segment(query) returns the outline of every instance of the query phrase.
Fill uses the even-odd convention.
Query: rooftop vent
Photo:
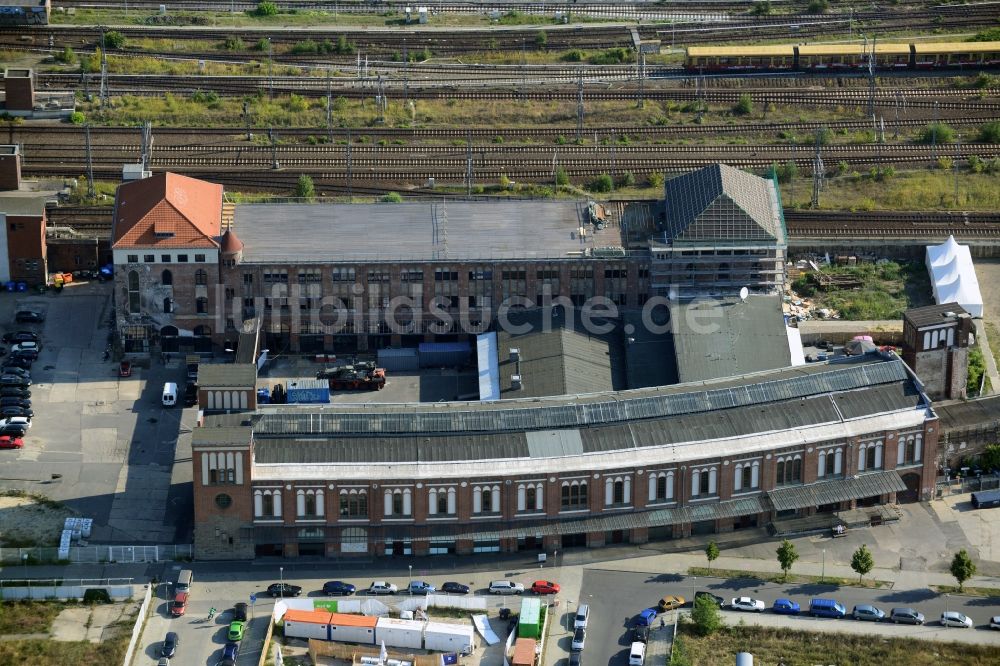
[[[522,380],[521,375],[511,375],[511,390],[522,390]]]
[[[520,352],[519,348],[509,348],[509,360],[515,363],[519,362],[520,358]]]

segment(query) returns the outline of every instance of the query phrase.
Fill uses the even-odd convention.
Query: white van
[[[629,655],[629,666],[643,666],[646,648],[646,644],[638,641],[632,643]]]
[[[172,382],[166,382],[163,387],[162,400],[163,407],[172,407],[176,405],[177,399],[177,384]]]
[[[191,585],[193,582],[193,574],[191,570],[183,570],[179,573],[175,588],[175,591],[179,593],[184,592],[189,592]]]
[[[586,628],[588,623],[590,610],[589,609],[589,604],[580,604],[577,611],[574,622],[574,628]]]

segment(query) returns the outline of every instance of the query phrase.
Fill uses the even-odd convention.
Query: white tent
[[[944,244],[926,247],[926,263],[932,283],[935,300],[938,304],[956,302],[974,317],[983,317],[983,302],[969,247],[957,243],[952,235],[948,239]]]

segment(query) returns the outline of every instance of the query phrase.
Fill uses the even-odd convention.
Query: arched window
[[[755,484],[753,483],[752,466],[748,464],[744,465],[741,471],[742,477],[742,487],[745,489],[754,488]]]
[[[309,516],[313,516],[317,515],[317,511],[316,496],[310,493],[305,495],[304,515]]]
[[[205,297],[198,297],[196,300],[196,313],[201,314],[207,313],[208,299]]]
[[[172,272],[168,269],[163,269],[161,276],[161,281],[162,285],[167,286],[172,286]]]
[[[525,510],[534,510],[536,507],[536,503],[537,491],[535,487],[529,485],[525,490]]]
[[[437,513],[444,514],[453,513],[449,511],[448,502],[448,494],[442,490],[438,492],[436,499],[437,509]],[[453,490],[447,492],[454,494]]]
[[[137,271],[130,271],[128,275],[127,282],[128,309],[129,313],[136,314],[140,312],[139,276]]]
[[[195,285],[207,285],[207,272],[203,269],[198,269],[195,273]]]
[[[783,459],[778,459],[776,467],[776,485],[779,485],[785,483],[785,463]]]
[[[877,448],[875,444],[871,444],[867,446],[866,455],[866,469],[877,469],[876,458],[876,452]]]
[[[826,452],[820,452],[818,456],[817,472],[817,476],[820,478],[825,477],[827,472],[827,456]]]
[[[270,493],[268,493],[262,497],[262,507],[261,516],[275,516],[274,504],[274,496]]]
[[[615,479],[613,489],[613,504],[620,504],[625,503],[625,485],[623,480],[619,479]]]
[[[791,481],[796,482],[801,481],[801,473],[802,461],[800,457],[796,456],[793,462],[792,469],[792,476]]]

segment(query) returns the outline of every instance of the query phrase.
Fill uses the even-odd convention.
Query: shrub
[[[313,181],[309,175],[301,174],[298,179],[295,191],[295,196],[299,198],[311,200],[315,197],[315,189]]]
[[[654,172],[648,175],[648,182],[651,187],[659,188],[662,187],[665,181],[665,177],[663,173],[659,172]]]
[[[937,121],[926,126],[921,137],[921,141],[926,144],[949,144],[955,141],[955,131],[948,125]]]
[[[771,170],[775,175],[779,183],[787,183],[792,181],[798,175],[798,167],[794,161],[788,161],[783,164],[772,164]]]
[[[547,44],[547,34],[542,30],[538,30],[535,35],[535,45],[540,48],[544,48]]]
[[[560,166],[556,168],[555,179],[557,186],[565,186],[569,185],[569,178],[567,173],[564,168]]]
[[[623,47],[616,47],[590,57],[590,63],[597,65],[610,65],[627,63],[632,60],[629,50]]]
[[[1000,143],[1000,121],[993,121],[981,126],[979,134],[979,141],[983,143]]]
[[[395,192],[389,192],[379,199],[383,203],[403,203],[403,197],[399,193]]]
[[[356,51],[356,47],[347,40],[346,36],[342,34],[338,38],[336,46],[336,53],[342,55],[353,55]]]
[[[751,96],[748,94],[741,94],[733,108],[733,112],[738,115],[750,115],[753,111],[753,104]]]
[[[223,47],[225,50],[236,51],[242,51],[246,49],[245,44],[241,37],[237,36],[229,36],[224,40]]]
[[[213,91],[209,91],[203,92],[199,90],[192,94],[192,101],[210,106],[219,104],[219,95]]]
[[[968,159],[969,163],[969,169],[974,173],[982,173],[986,167],[986,163],[979,156],[975,155],[970,155]]]
[[[270,45],[270,41],[266,38],[262,38],[255,43],[253,48],[257,51],[263,52],[268,51]]]
[[[568,142],[567,141],[566,137],[563,135],[558,135],[555,139],[555,143],[558,145],[564,145]]]
[[[828,8],[828,0],[810,0],[808,7],[808,12],[812,14],[818,14],[825,13]]]
[[[332,107],[334,111],[338,112],[342,112],[347,109],[348,103],[348,99],[342,96],[337,96],[333,101]]]
[[[970,350],[968,357],[967,392],[971,395],[978,394],[985,370],[985,362],[981,348],[975,347]]]
[[[719,610],[713,599],[705,595],[698,596],[694,599],[691,617],[694,624],[696,633],[702,636],[709,636],[719,629],[722,623]]]
[[[316,54],[320,52],[320,47],[318,43],[310,39],[304,39],[306,40],[299,41],[294,44],[290,50],[291,54],[301,55]]]
[[[302,112],[307,110],[309,106],[308,101],[303,97],[295,94],[291,94],[286,106],[289,111],[294,112]]]
[[[758,2],[754,4],[751,13],[755,15],[767,15],[771,13],[771,7],[770,0],[765,0],[762,2]]]
[[[626,171],[620,178],[620,187],[631,187],[635,185],[636,181],[634,174],[630,171]]]
[[[837,171],[838,175],[843,175],[847,173],[850,168],[848,162],[844,161],[840,161],[837,165]]]
[[[994,27],[975,34],[969,41],[1000,41],[1000,27]]]
[[[92,604],[95,603],[111,603],[110,596],[106,589],[100,588],[89,588],[84,592],[83,602]]]
[[[817,135],[819,143],[822,146],[828,145],[832,141],[834,134],[832,130],[828,127],[823,126],[817,131]]]
[[[510,189],[512,182],[506,174],[501,174],[499,182],[501,189],[506,190]]]
[[[579,62],[583,61],[585,55],[583,51],[578,49],[572,49],[564,54],[561,58],[562,61],[569,62]]]
[[[64,64],[71,65],[77,63],[77,58],[74,51],[71,47],[67,46],[62,51],[54,56],[55,60]]]
[[[954,167],[954,162],[953,158],[943,156],[938,158],[937,163],[937,167],[942,170],[950,170]]]
[[[105,32],[103,40],[105,48],[110,49],[121,50],[126,45],[126,38],[122,33],[115,31],[110,31],[106,33]]]
[[[614,186],[611,176],[607,174],[601,174],[590,182],[587,187],[594,192],[599,192],[604,193],[612,191]]]
[[[71,123],[79,125],[83,124],[85,121],[85,115],[79,111],[75,111],[70,114],[69,119]]]
[[[278,14],[278,8],[277,3],[265,0],[259,3],[255,9],[251,12],[253,16],[264,17],[274,16]]]

